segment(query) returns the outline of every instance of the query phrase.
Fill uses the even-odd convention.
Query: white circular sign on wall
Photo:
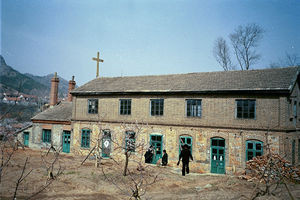
[[[109,145],[109,141],[107,139],[104,143],[104,147],[105,145],[106,149]]]

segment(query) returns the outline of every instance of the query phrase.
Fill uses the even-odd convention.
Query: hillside
[[[28,94],[36,95],[40,96],[40,95],[44,96],[46,94],[45,92],[48,88],[44,85],[21,73],[13,69],[11,66],[7,65],[3,57],[1,55],[0,57],[1,61],[0,70],[0,80],[1,88],[2,92],[12,92],[17,91]]]
[[[48,91],[50,91],[50,86],[51,80],[54,75],[54,72],[53,74],[49,74],[45,76],[38,76],[27,73],[25,73],[25,75],[40,83],[44,85],[48,88]],[[60,81],[59,84],[59,96],[66,95],[68,92],[68,81],[64,79],[58,75]]]
[[[53,73],[45,76],[36,76],[31,74],[25,73],[27,74],[23,74],[14,69],[10,66],[6,64],[5,59],[0,55],[1,62],[0,69],[0,93],[7,92],[22,92],[22,93],[35,95],[41,97],[49,96],[51,79],[53,77]],[[68,81],[60,77],[59,90],[59,96],[62,97],[63,95],[67,95],[68,89]]]

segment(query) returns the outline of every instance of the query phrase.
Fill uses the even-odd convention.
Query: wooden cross
[[[101,53],[97,52],[97,58],[92,57],[94,58],[91,59],[97,62],[97,70],[96,77],[99,77],[99,62],[104,62],[104,60],[100,59],[100,54]]]

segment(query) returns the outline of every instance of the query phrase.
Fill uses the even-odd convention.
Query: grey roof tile
[[[62,102],[57,105],[56,105],[51,108],[51,107],[44,111],[38,114],[31,119],[33,120],[38,120],[57,121],[71,121],[72,113],[72,102]]]
[[[295,80],[299,67],[286,67],[288,68],[265,69],[260,70],[238,71],[230,71],[208,72],[199,73],[179,74],[145,76],[105,77],[97,78],[76,89],[71,92],[73,94],[104,93],[129,92],[193,92],[218,91],[251,90],[288,90]]]

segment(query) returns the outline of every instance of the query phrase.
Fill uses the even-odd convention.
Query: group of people
[[[144,156],[145,158],[145,163],[152,163],[154,154],[154,149],[152,145],[151,145],[146,152]],[[163,150],[162,162],[162,166],[167,166],[168,160],[168,153],[167,155],[166,150]]]
[[[180,163],[180,160],[182,160],[182,176],[185,176],[185,174],[189,174],[189,163],[190,159],[193,160],[193,158],[188,146],[187,144],[183,145],[183,146],[179,156],[179,161],[178,159],[177,165],[181,164]],[[155,151],[152,145],[148,148],[148,149],[144,155],[145,159],[145,163],[152,163],[155,152]],[[167,150],[163,150],[162,163],[161,161],[162,166],[167,166],[168,162],[168,155],[166,151]]]

